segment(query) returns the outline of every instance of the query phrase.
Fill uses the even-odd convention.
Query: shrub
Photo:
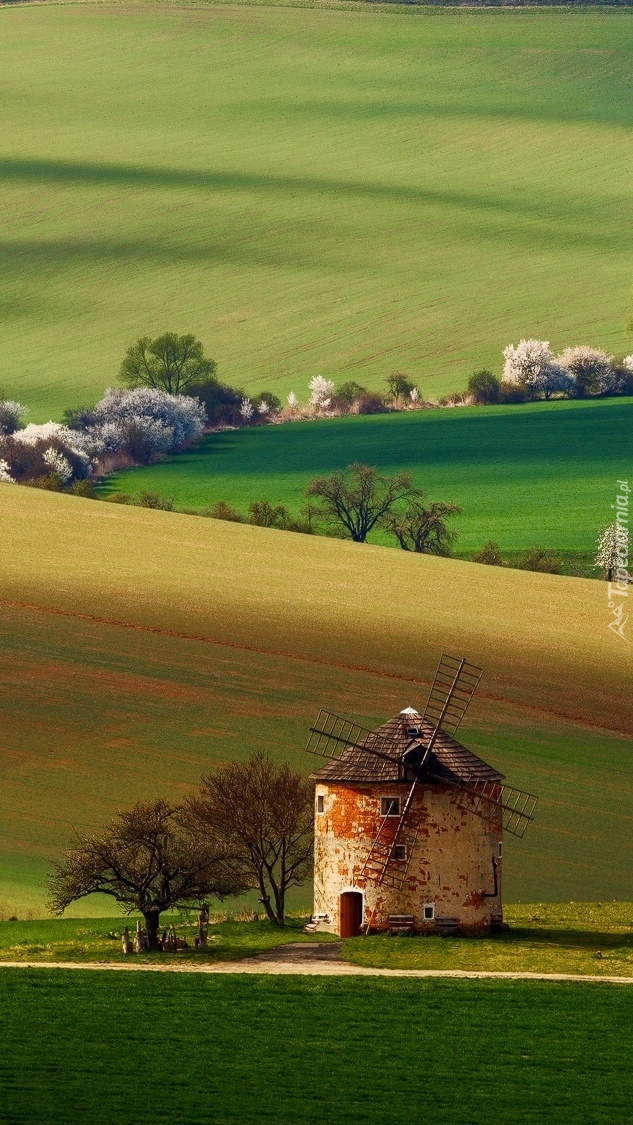
[[[332,396],[334,392],[334,381],[328,380],[321,376],[314,376],[309,383],[310,395],[310,405],[318,411],[323,411],[327,410],[331,403]]]
[[[354,407],[358,414],[365,415],[371,415],[380,414],[388,412],[388,408],[382,395],[376,392],[369,391],[360,396],[355,402]]]
[[[273,506],[270,502],[266,500],[252,502],[249,506],[250,522],[254,525],[269,528],[287,529],[288,525],[291,521],[291,517],[287,508],[281,504]]]
[[[488,540],[480,551],[476,553],[472,556],[472,561],[478,563],[487,565],[500,566],[504,565],[501,554],[499,545],[492,540]]]
[[[181,449],[199,437],[206,426],[206,410],[199,401],[187,395],[171,395],[159,390],[141,387],[130,391],[109,389],[101,401],[82,418],[86,431],[68,430],[73,441],[82,440],[93,447],[100,455],[125,452],[137,463],[148,463],[167,453]]]
[[[594,395],[603,394],[614,387],[614,375],[610,357],[604,351],[586,346],[567,347],[558,358],[558,363],[567,374],[569,379],[570,393],[579,398]]]
[[[85,431],[95,422],[94,409],[91,407],[68,407],[63,411],[62,418],[63,424],[69,429],[81,431]]]
[[[337,388],[333,397],[332,404],[339,409],[349,410],[355,401],[367,394],[366,388],[352,379],[342,384]]]
[[[534,399],[542,395],[548,397],[552,392],[564,389],[568,377],[559,363],[555,360],[550,348],[549,342],[533,339],[522,339],[517,346],[509,345],[503,351],[505,362],[502,383],[522,388],[528,398]]]
[[[467,393],[476,403],[483,404],[493,404],[499,402],[499,397],[500,381],[489,369],[480,369],[472,374],[469,379],[467,387]]]
[[[613,384],[607,394],[612,394],[628,396],[633,395],[633,356],[627,356],[625,357],[612,360],[612,368]]]
[[[280,412],[282,404],[280,399],[270,391],[264,391],[253,398],[252,402],[257,421],[261,422],[265,422],[269,421],[270,416],[275,416]]]
[[[73,482],[67,490],[70,494],[84,498],[97,500],[99,497],[92,482],[88,479],[84,479]]]
[[[5,483],[16,483],[12,475],[11,476],[10,466],[6,460],[0,458],[0,482]]]
[[[37,431],[56,433],[65,429],[52,422],[41,427],[31,426],[13,435],[0,440],[0,456],[8,465],[8,472],[16,482],[23,483],[49,477],[52,471],[63,485],[73,480],[86,478],[90,471],[90,461],[87,455],[73,445],[63,436],[40,437]]]
[[[517,560],[516,567],[520,569],[545,573],[559,573],[562,566],[562,560],[550,551],[546,549],[536,546],[532,546]]]
[[[210,518],[232,522],[241,523],[245,522],[244,516],[236,509],[227,504],[225,501],[218,501],[211,507],[203,509],[201,514]]]
[[[56,472],[51,472],[44,475],[32,478],[24,482],[26,485],[40,489],[58,492],[63,490],[64,482]]]
[[[241,425],[240,406],[245,394],[242,390],[233,388],[215,378],[211,378],[203,382],[191,384],[186,391],[187,395],[198,399],[204,406],[207,417],[208,425],[212,427]]]
[[[439,403],[440,406],[463,406],[468,404],[468,395],[462,392],[452,392],[440,398]]]
[[[0,436],[11,435],[19,429],[23,418],[28,412],[28,408],[13,400],[0,400]]]
[[[506,383],[502,381],[499,388],[499,398],[498,400],[500,404],[513,404],[526,403],[528,396],[525,389],[518,384]]]
[[[159,494],[150,490],[145,490],[141,492],[138,502],[138,506],[151,509],[169,511],[174,511],[174,499],[162,499]]]

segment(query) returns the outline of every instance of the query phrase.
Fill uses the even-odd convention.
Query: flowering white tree
[[[633,372],[633,354],[625,357],[622,362],[622,366],[628,371]]]
[[[268,402],[263,398],[259,403],[257,409],[259,414],[265,416],[270,410],[270,406]]]
[[[413,387],[409,393],[409,397],[412,404],[417,404],[420,400],[420,396],[419,391],[417,387]]]
[[[198,399],[185,395],[173,395],[152,388],[140,387],[133,390],[109,389],[93,410],[86,413],[81,429],[66,430],[75,447],[94,457],[102,453],[127,452],[134,460],[147,461],[159,456],[179,449],[202,434],[206,425],[206,411]],[[63,434],[50,435],[66,440]]]
[[[522,387],[530,397],[536,397],[542,393],[547,397],[556,390],[566,389],[566,376],[559,363],[555,360],[548,341],[532,339],[522,339],[517,346],[509,345],[503,351],[505,362],[502,383]]]
[[[23,418],[28,412],[28,408],[13,400],[0,401],[0,436],[10,435],[19,429]]]
[[[73,470],[71,465],[67,458],[59,451],[50,447],[43,452],[42,458],[45,464],[50,467],[51,471],[57,474],[63,484],[69,483],[73,475]]]
[[[292,390],[287,397],[287,404],[290,411],[294,413],[298,408],[299,404],[298,399],[295,393]]]
[[[39,441],[54,439],[66,442],[70,442],[71,438],[71,432],[64,426],[59,423],[51,421],[41,424],[37,424],[31,423],[24,428],[13,435],[13,440],[25,444],[35,446]]]
[[[6,460],[0,458],[0,482],[5,483],[16,483],[10,472],[10,467]]]
[[[558,358],[557,362],[568,375],[572,386],[572,393],[579,397],[583,397],[588,394],[602,394],[614,388],[615,378],[612,366],[612,357],[602,350],[584,346],[567,347]]]
[[[239,412],[245,425],[249,425],[254,413],[254,408],[250,398],[244,397],[241,401]]]
[[[594,566],[603,570],[608,581],[611,581],[614,570],[618,567],[620,557],[627,554],[628,540],[628,534],[626,529],[613,522],[604,528],[597,541],[598,547]]]
[[[321,376],[314,376],[309,383],[310,395],[310,403],[316,410],[325,411],[329,407],[334,390],[334,382]]]

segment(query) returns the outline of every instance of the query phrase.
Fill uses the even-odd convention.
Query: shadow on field
[[[495,195],[488,189],[477,192],[439,191],[419,186],[327,178],[304,177],[247,172],[184,169],[62,160],[1,157],[0,162],[0,181],[18,180],[99,186],[118,185],[127,187],[170,188],[203,191],[269,191],[370,198],[395,202],[413,202],[474,212],[479,211],[514,215],[547,225],[547,243],[561,235],[551,225],[559,221],[569,227],[571,215],[586,244],[603,245],[605,239],[595,228],[596,212],[593,200],[582,195],[574,199],[572,212],[569,197],[561,197],[558,201],[549,195],[540,201],[532,194]],[[591,219],[592,229],[583,227],[582,214]]]

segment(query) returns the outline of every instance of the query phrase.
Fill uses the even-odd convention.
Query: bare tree
[[[328,521],[341,523],[354,542],[365,542],[368,534],[386,515],[399,500],[418,498],[421,494],[419,489],[413,487],[411,475],[402,473],[392,477],[379,476],[375,468],[355,462],[341,472],[334,473],[327,477],[317,478],[308,485],[307,495],[321,500],[321,513]]]
[[[49,908],[60,916],[71,903],[94,893],[106,894],[125,906],[127,914],[137,910],[144,916],[150,949],[158,949],[158,931],[161,912],[170,908],[199,904],[208,895],[224,896],[241,892],[247,888],[228,864],[215,835],[209,831],[203,842],[193,837],[183,824],[183,809],[160,799],[148,804],[138,803],[128,812],[120,812],[100,834],[90,835],[79,834],[75,845],[66,851],[61,862],[55,864],[49,879]]]
[[[179,336],[171,331],[153,340],[149,336],[139,338],[128,350],[122,363],[119,376],[124,385],[132,388],[146,386],[176,395],[194,384],[203,384],[215,375],[216,365],[214,361],[205,358],[202,343],[191,334]]]
[[[434,502],[425,508],[421,498],[414,500],[403,513],[391,511],[386,514],[381,522],[386,529],[394,535],[403,549],[409,551],[444,556],[449,555],[456,534],[445,525],[446,517],[460,513],[462,509],[455,503]]]
[[[312,870],[314,805],[313,787],[309,781],[286,765],[277,765],[265,754],[257,753],[244,763],[233,763],[204,778],[199,791],[188,802],[188,823],[198,837],[204,839],[207,833],[215,834],[231,858],[229,862],[235,879],[258,889],[263,906],[270,921],[279,926],[284,926],[286,892],[290,886],[301,885],[310,877]]]

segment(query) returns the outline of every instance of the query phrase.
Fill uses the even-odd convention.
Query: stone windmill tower
[[[457,741],[454,736],[483,673],[463,659],[442,656],[423,715],[410,706],[372,732],[322,710],[310,732],[307,750],[330,759],[315,774],[315,903],[313,927],[345,936],[371,931],[486,932],[502,925],[501,879],[503,830],[522,837],[533,816],[537,797],[505,785],[504,776]]]

